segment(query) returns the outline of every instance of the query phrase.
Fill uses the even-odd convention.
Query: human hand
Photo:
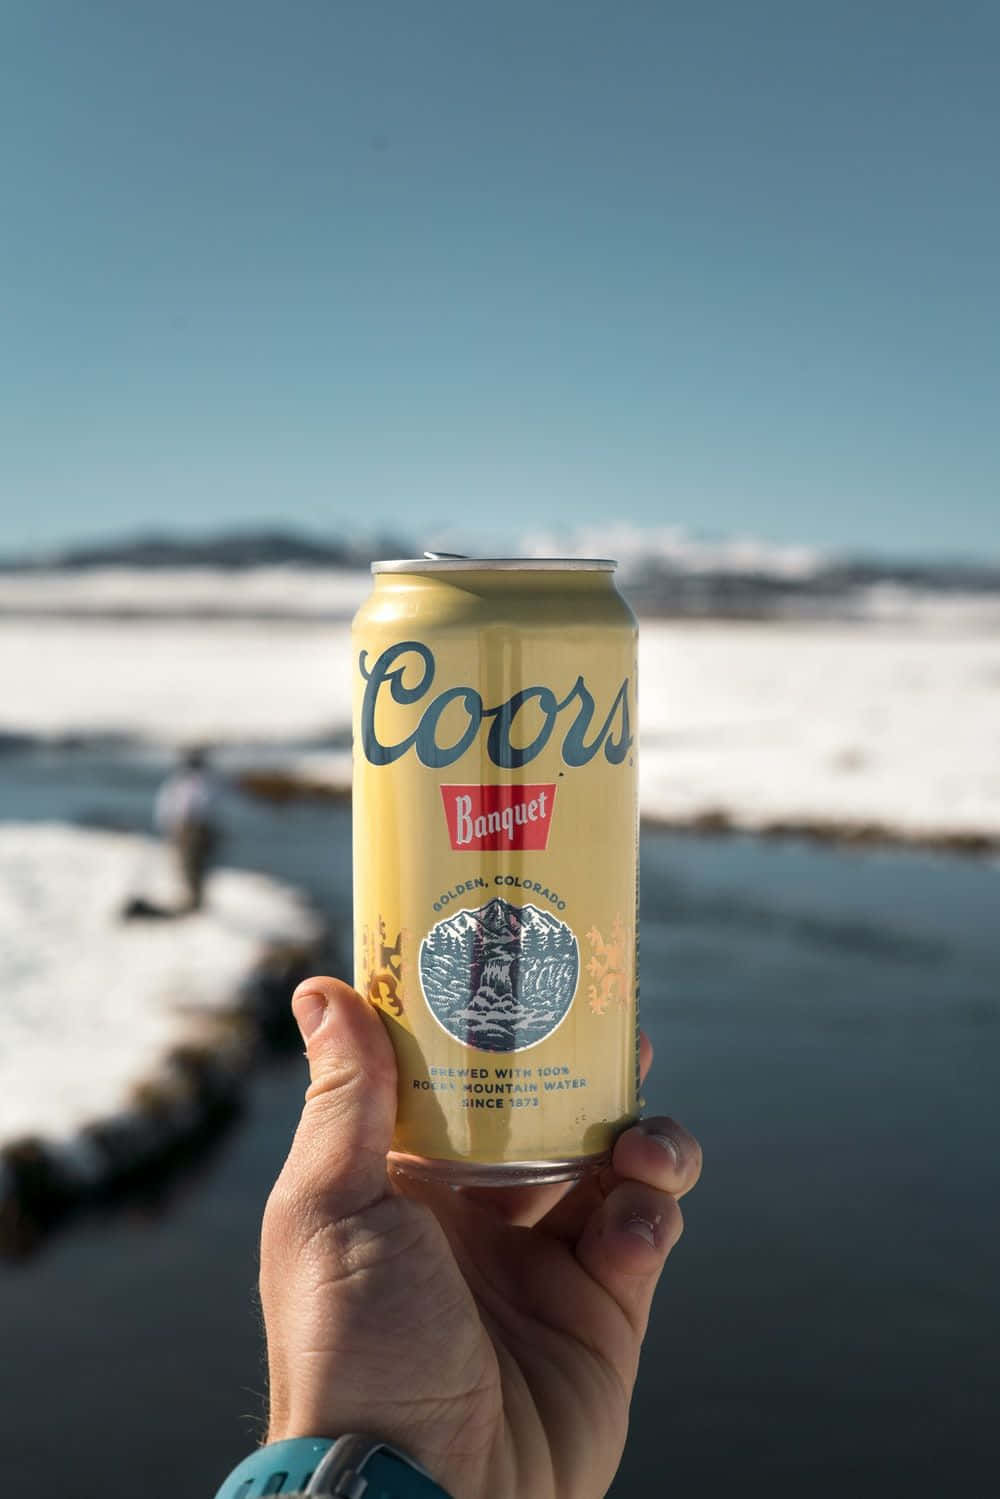
[[[362,1432],[392,1443],[421,1464],[456,1499],[601,1499],[620,1462],[639,1353],[656,1282],[683,1225],[677,1200],[697,1182],[702,1156],[697,1142],[671,1119],[646,1119],[617,1138],[610,1168],[578,1182],[530,1187],[453,1189],[393,1172],[387,1160],[396,1111],[396,1067],[391,1041],[375,1010],[345,983],[317,977],[299,986],[292,1005],[306,1041],[312,1082],[289,1156],[266,1206],[261,1244],[261,1297],[267,1335],[270,1389],[269,1440]],[[644,1076],[652,1051],[644,1037]]]

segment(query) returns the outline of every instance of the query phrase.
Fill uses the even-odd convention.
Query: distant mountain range
[[[278,529],[253,529],[222,532],[200,538],[151,533],[119,540],[53,550],[18,559],[0,559],[0,572],[71,572],[110,567],[161,569],[208,567],[242,570],[263,566],[295,565],[304,567],[353,569],[368,566],[376,556],[407,556],[409,544],[389,535],[376,537],[367,542],[309,537],[297,532]]]
[[[619,582],[637,611],[645,616],[711,618],[887,618],[988,608],[991,617],[1000,604],[1000,563],[835,557],[801,547],[775,546],[750,540],[697,541],[669,528],[645,531],[632,527],[612,526],[580,533],[568,542],[553,537],[526,539],[525,555],[609,555],[619,558]],[[296,571],[321,583],[321,574],[360,575],[374,558],[414,556],[414,543],[401,535],[327,539],[275,528],[229,531],[201,538],[155,534],[0,561],[0,613],[144,612],[263,613],[278,617],[285,608],[279,583],[263,590],[250,582],[267,569]],[[201,572],[207,579],[224,574],[208,605],[194,597]],[[299,599],[286,605],[292,614],[307,612]],[[184,587],[170,579],[173,573],[185,573]],[[516,538],[511,552],[523,550]]]
[[[987,596],[1000,601],[1000,566],[963,563],[889,561],[844,558],[819,561],[812,571],[790,576],[765,570],[692,570],[654,562],[634,568],[625,584],[632,606],[642,615],[748,618],[761,617],[886,617]]]

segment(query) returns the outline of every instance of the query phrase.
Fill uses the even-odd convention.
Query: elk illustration
[[[386,942],[387,933],[384,919],[380,916],[378,920],[378,939],[377,943],[367,925],[364,930],[364,943],[368,973],[367,998],[375,1005],[398,1017],[403,1014],[403,1002],[400,990],[403,964],[402,955],[402,931],[397,932],[395,944],[391,945]]]

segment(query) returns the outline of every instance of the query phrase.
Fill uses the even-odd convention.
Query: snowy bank
[[[646,631],[640,658],[642,744],[641,795],[645,814],[676,826],[731,826],[756,832],[800,831],[823,837],[872,838],[969,848],[1000,846],[1000,636],[994,631],[959,633],[874,627],[706,624]]]
[[[903,632],[870,626],[704,623],[644,625],[640,645],[640,800],[645,820],[682,829],[808,836],[834,842],[907,844],[965,852],[990,852],[1000,848],[1000,637],[992,633]],[[247,790],[278,799],[293,793],[346,795],[351,783],[351,756],[339,749],[288,756],[283,767],[265,761],[241,778]]]
[[[819,836],[876,837],[960,847],[988,847],[1000,844],[1000,631],[985,626],[936,628],[928,625],[645,621],[641,626],[640,679],[641,796],[644,815],[676,826],[812,832]],[[233,747],[260,746],[259,764],[277,790],[284,775],[327,789],[349,785],[349,756],[333,747],[349,743],[351,663],[348,625],[307,621],[144,621],[0,619],[0,736],[126,736],[166,746],[195,741]],[[330,744],[329,752],[302,757],[303,743]]]
[[[279,983],[286,1002],[288,981],[310,963],[323,938],[322,924],[294,891],[261,875],[222,869],[211,877],[205,911],[175,919],[122,920],[120,912],[135,891],[136,874],[154,865],[148,840],[54,825],[0,826],[0,977],[5,1003],[0,1025],[0,1241],[25,1193],[45,1196],[46,1185],[67,1197],[101,1187],[114,1174],[140,1169],[179,1136],[191,1133],[223,1097],[230,1098],[250,1059],[257,1029],[253,1018],[269,974]],[[146,886],[144,892],[167,905],[173,892]]]
[[[220,567],[179,567],[155,569],[117,565],[70,571],[0,572],[0,615],[112,618],[147,617],[185,618],[244,617],[349,619],[371,590],[369,571],[276,565],[234,570]]]

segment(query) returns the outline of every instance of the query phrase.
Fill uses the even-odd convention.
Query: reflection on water
[[[706,1179],[684,1206],[689,1229],[669,1265],[648,1336],[627,1454],[613,1495],[665,1488],[677,1499],[711,1499],[762,1484],[774,1496],[930,1496],[992,1492],[992,1426],[1000,1380],[987,1330],[997,1325],[996,1245],[1000,1007],[997,869],[986,864],[735,839],[700,840],[650,833],[643,843],[643,1019],[658,1056],[646,1093],[651,1110],[675,1113],[704,1139]],[[245,1118],[166,1212],[151,1218],[147,1204],[83,1222],[27,1265],[0,1270],[0,1396],[8,1477],[46,1492],[98,1489],[110,1499],[131,1495],[132,1467],[159,1453],[148,1499],[205,1492],[252,1443],[264,1380],[253,1292],[259,1213],[299,1111],[305,1070],[300,1057],[276,1063],[256,1081]],[[35,756],[10,752],[3,760],[0,815],[100,820],[146,828],[160,762],[95,754]],[[299,882],[348,930],[351,852],[346,808],[327,805],[269,808],[233,798],[225,858]],[[112,1470],[103,1469],[96,1435],[112,1419],[122,1447]],[[60,1445],[50,1443],[52,1400],[60,1407]],[[165,1410],[178,1440],[161,1449]]]

